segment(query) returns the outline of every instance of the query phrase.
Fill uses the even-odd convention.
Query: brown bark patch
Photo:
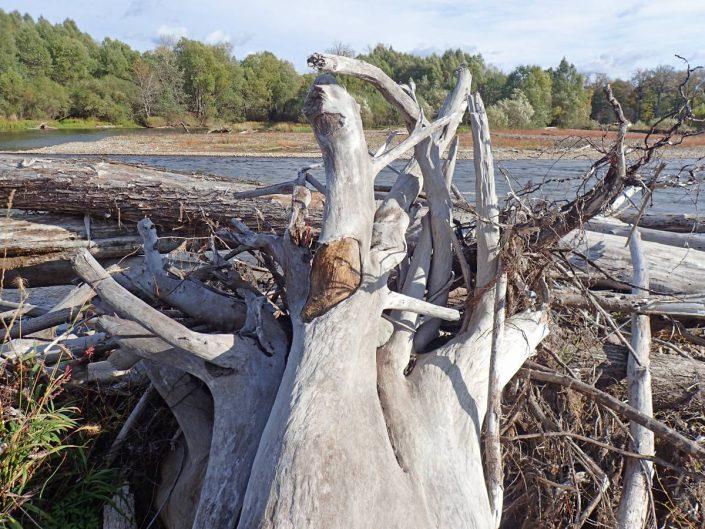
[[[302,312],[302,319],[307,322],[323,314],[333,307],[353,294],[359,286],[362,278],[361,261],[358,241],[351,238],[345,238],[321,246],[314,255],[311,274],[311,285],[307,302]]]
[[[343,115],[336,113],[324,113],[318,115],[313,118],[314,129],[318,130],[322,136],[330,136],[342,128],[345,123],[345,118]]]

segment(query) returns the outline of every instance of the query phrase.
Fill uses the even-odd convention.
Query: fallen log
[[[252,227],[271,228],[282,232],[288,221],[287,211],[290,196],[255,197],[248,201],[233,197],[237,193],[260,187],[254,183],[215,177],[163,171],[124,164],[104,162],[90,163],[78,160],[42,158],[27,166],[20,167],[22,157],[3,154],[0,158],[0,204],[8,206],[12,195],[11,207],[19,209],[45,211],[82,217],[87,214],[100,219],[111,219],[118,222],[137,222],[147,216],[161,229],[191,228],[192,232],[205,232],[209,224],[227,223],[231,217],[238,217]],[[313,207],[312,214],[320,218],[320,211]]]
[[[563,358],[571,371],[578,374],[585,380],[597,377],[595,383],[598,388],[613,390],[615,386],[623,383],[626,390],[628,350],[624,345],[603,342],[597,339],[591,340],[583,333],[579,339],[571,332],[552,325],[552,338],[544,348]],[[680,355],[671,350],[654,343],[650,352],[653,405],[656,411],[677,410],[687,406],[696,409],[702,409],[705,404],[705,362],[698,359]]]
[[[625,237],[588,231],[582,232],[575,230],[562,239],[574,254],[569,258],[573,266],[585,273],[592,284],[623,290],[630,290],[631,276],[631,260]],[[651,276],[651,288],[654,293],[683,294],[702,293],[705,282],[705,252],[694,250],[677,248],[653,242],[643,242],[644,249]]]
[[[683,406],[705,407],[705,362],[696,359],[684,357],[664,349],[655,348],[651,354],[651,361],[652,393],[655,409],[659,410],[670,409],[678,409]],[[593,367],[596,363],[601,372],[598,384],[608,385],[626,379],[627,359],[628,353],[625,347],[611,345],[606,345],[600,350],[591,350]]]
[[[94,333],[94,334],[78,337],[69,337],[56,343],[50,342],[44,339],[30,338],[14,339],[0,346],[0,363],[5,359],[16,359],[27,355],[31,355],[42,360],[47,364],[51,364],[61,360],[81,357],[89,347],[96,352],[104,352],[116,348],[118,344],[104,333]]]
[[[96,259],[105,264],[109,260],[140,253],[142,249],[142,242],[133,223],[119,225],[113,222],[98,221],[92,220],[88,223],[81,218],[57,215],[29,214],[20,214],[0,217],[0,270],[4,270],[4,286],[12,284],[18,277],[22,277],[31,287],[56,285],[70,283],[75,277],[70,262],[73,255],[80,249],[87,249]],[[182,240],[168,235],[159,239],[159,252],[168,252],[177,248]]]
[[[653,296],[649,297],[605,291],[592,291],[591,293],[595,300],[607,311],[628,313],[633,311],[642,314],[655,316],[662,315],[699,319],[705,318],[705,294],[699,298],[679,299],[675,297],[663,296]],[[588,309],[593,309],[593,302],[580,292],[558,290],[553,292],[552,296],[556,304],[560,306]]]
[[[695,214],[671,214],[650,212],[646,212],[639,217],[639,226],[645,228],[682,233],[705,233],[705,225],[702,221],[701,215]],[[633,224],[638,215],[637,211],[632,209],[616,214],[616,218],[626,223]]]
[[[54,327],[63,324],[67,324],[73,322],[85,311],[87,307],[69,307],[56,310],[28,320],[20,320],[15,322],[14,325],[2,333],[3,336],[0,342],[3,342],[9,339],[19,338],[23,336],[28,336],[40,331]]]
[[[35,317],[46,313],[49,309],[45,307],[37,306],[27,303],[19,303],[0,299],[0,308],[3,312],[0,315],[0,319],[10,319],[26,315],[26,316]]]
[[[641,235],[643,241],[656,242],[661,244],[683,248],[688,248],[701,251],[705,251],[705,234],[691,233],[677,233],[660,229],[645,228],[639,225],[638,229]],[[605,217],[591,219],[586,225],[586,228],[591,231],[628,237],[632,230],[632,226],[617,219]]]
[[[89,247],[91,242],[128,236],[136,236],[134,224],[119,225],[115,223],[93,218],[88,223],[82,218],[63,215],[49,214],[32,214],[13,211],[12,215],[0,217],[0,241],[3,251],[7,251],[9,255],[23,255],[31,253],[50,253],[78,247]]]

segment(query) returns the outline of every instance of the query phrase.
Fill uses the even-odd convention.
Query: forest
[[[24,128],[30,120],[55,120],[57,125],[88,121],[124,126],[174,126],[183,121],[196,125],[250,121],[267,122],[306,122],[301,108],[305,93],[314,78],[314,73],[300,74],[291,63],[265,50],[237,59],[228,44],[209,45],[195,40],[164,41],[151,50],[141,53],[121,41],[108,38],[98,43],[69,19],[55,25],[41,17],[35,21],[30,15],[0,10],[0,129]],[[486,105],[489,122],[493,128],[598,128],[615,121],[612,108],[604,96],[603,87],[609,82],[634,130],[647,130],[655,122],[666,128],[681,99],[677,90],[684,73],[670,64],[635,71],[630,79],[611,79],[601,74],[584,75],[565,58],[555,67],[545,69],[537,65],[520,65],[507,74],[484,60],[483,56],[456,49],[421,57],[380,44],[358,54],[348,46],[337,42],[329,51],[344,56],[355,57],[379,67],[396,82],[414,80],[419,101],[426,112],[437,109],[453,83],[454,74],[460,65],[467,65]],[[360,104],[365,127],[381,127],[400,124],[398,115],[378,92],[356,78],[340,80]],[[705,80],[703,71],[695,71],[685,90],[695,91]],[[693,114],[698,117],[705,117],[705,99],[694,98]]]

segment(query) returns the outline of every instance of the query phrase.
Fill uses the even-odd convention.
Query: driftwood
[[[631,344],[635,354],[628,357],[627,375],[628,379],[628,400],[631,406],[647,417],[653,417],[652,389],[650,368],[651,328],[649,315],[633,314],[631,320]],[[649,511],[650,486],[653,475],[653,463],[631,459],[626,464],[624,478],[624,486],[618,511],[618,526],[622,529],[645,526]],[[642,251],[640,235],[638,231],[631,236],[629,241],[634,273],[632,293],[638,295],[648,295],[649,283],[649,274],[644,255]],[[631,448],[636,453],[648,456],[654,455],[654,433],[634,421],[630,421]]]
[[[480,300],[479,304],[473,315],[473,320],[468,322],[471,327],[485,326],[485,321],[490,313],[492,320],[492,339],[491,343],[487,403],[486,437],[485,442],[488,495],[495,528],[499,527],[502,515],[504,490],[500,436],[501,403],[503,385],[500,381],[500,373],[499,358],[503,347],[506,307],[507,275],[504,271],[500,256],[499,203],[495,189],[494,169],[489,134],[489,126],[481,99],[478,97],[471,102],[471,121],[473,128],[474,158],[475,162],[478,224],[477,228],[478,252],[478,262],[486,262],[487,266],[478,270],[475,291]],[[489,294],[493,281],[496,282],[493,294]]]
[[[107,454],[107,463],[111,465],[117,453],[136,424],[144,413],[149,404],[150,400],[155,393],[155,390],[151,384],[145,391],[121,428],[114,440]]]
[[[334,529],[460,527],[496,529],[504,512],[503,440],[501,394],[512,398],[523,391],[537,416],[536,389],[520,379],[503,391],[549,332],[550,291],[541,271],[552,266],[569,276],[564,257],[579,258],[579,248],[555,249],[554,242],[608,207],[647,157],[627,169],[623,151],[626,122],[617,101],[606,91],[621,123],[618,140],[593,169],[609,164],[607,176],[567,206],[548,213],[522,206],[522,217],[501,214],[496,194],[487,116],[480,95],[472,93],[469,68],[460,66],[455,85],[432,121],[424,116],[411,83],[401,87],[376,67],[351,58],[316,53],[309,62],[324,72],[314,80],[302,107],[322,152],[325,182],[305,166],[287,182],[267,186],[155,171],[116,164],[42,160],[20,167],[12,157],[0,158],[0,194],[11,207],[110,220],[138,231],[143,254],[111,275],[82,242],[96,236],[85,231],[70,260],[83,284],[69,297],[89,299],[97,315],[83,326],[108,343],[97,360],[56,358],[55,367],[86,365],[84,381],[104,383],[128,373],[144,372],[180,424],[175,451],[164,459],[155,508],[167,529],[318,527]],[[394,147],[392,137],[376,150],[367,145],[358,103],[329,73],[351,76],[371,83],[401,115],[409,135]],[[702,456],[705,450],[691,440],[598,389],[573,378],[537,370],[532,378],[575,388],[658,435],[686,453]],[[469,110],[477,172],[475,204],[462,204],[466,220],[476,224],[470,233],[454,224],[453,180],[459,146],[455,131]],[[583,488],[572,459],[566,458],[568,482],[557,487],[577,493],[576,526],[588,523],[610,486],[610,477],[572,438],[571,452],[592,477],[597,491],[583,506]],[[174,237],[174,233],[203,237],[201,257],[185,252],[185,270],[160,251],[158,235]],[[665,306],[673,312],[702,309],[674,296],[645,300],[642,292],[617,301],[640,314]],[[415,154],[388,188],[373,185],[378,172],[407,151]],[[698,263],[685,258],[690,277],[676,277],[676,291],[696,290]],[[654,267],[654,288],[674,275],[664,256]],[[88,339],[63,333],[36,355],[47,358],[62,341]],[[613,316],[600,309],[632,355],[636,354]],[[663,385],[657,351],[651,366],[657,395]],[[559,422],[543,414],[545,429],[559,434]],[[461,280],[470,295],[463,305],[456,296]],[[588,290],[576,279],[573,284],[596,305]],[[32,319],[51,319],[63,306]],[[483,451],[482,430],[487,415],[487,438]],[[517,409],[506,427],[519,423]],[[668,246],[669,253],[692,251]]]
[[[685,299],[673,296],[650,296],[626,294],[608,291],[591,291],[592,300],[587,298],[583,293],[564,290],[553,291],[553,301],[560,306],[593,309],[593,301],[597,301],[602,307],[609,311],[626,313],[635,312],[642,314],[655,316],[664,315],[675,317],[701,319],[705,318],[705,292],[702,296],[694,297],[689,297]]]
[[[75,276],[69,262],[78,249],[86,249],[97,259],[106,265],[124,257],[141,253],[142,241],[136,231],[133,223],[126,223],[121,226],[113,222],[91,220],[88,224],[82,219],[69,216],[15,214],[0,217],[0,269],[4,270],[4,280],[6,288],[20,277],[31,287],[56,285],[69,283]],[[181,238],[162,237],[159,242],[159,251],[166,252],[173,250],[182,242]]]
[[[639,226],[643,228],[681,233],[705,233],[705,226],[700,215],[683,213],[679,214],[654,213],[648,211],[639,217]],[[637,218],[638,212],[632,210],[628,210],[615,215],[618,219],[626,223],[633,223]]]
[[[34,317],[47,313],[49,309],[45,307],[37,306],[27,303],[14,302],[0,299],[0,308],[3,312],[0,315],[0,319],[10,319],[22,316],[24,315]]]
[[[120,287],[87,252],[83,251],[73,260],[78,274],[94,288],[103,301],[120,314],[139,315],[139,320],[146,328],[131,322],[106,319],[102,324],[112,335],[126,342],[136,354],[148,359],[165,361],[169,365],[186,371],[200,379],[209,387],[214,400],[215,412],[212,436],[213,449],[210,454],[200,501],[197,509],[195,527],[213,527],[218,521],[231,520],[242,504],[244,490],[265,419],[262,410],[270,408],[281,374],[285,353],[286,341],[276,323],[268,319],[265,311],[253,311],[254,324],[266,330],[271,357],[265,355],[256,341],[246,336],[220,335],[206,335],[190,331],[139,300]],[[168,343],[155,351],[152,336],[163,338]],[[202,360],[206,360],[222,369],[212,369]],[[230,483],[225,489],[221,483]]]
[[[11,328],[7,328],[7,338],[17,338],[23,336],[31,336],[37,338],[50,338],[53,334],[45,330],[64,324],[74,323],[90,306],[89,302],[94,298],[95,293],[89,285],[83,284],[73,288],[49,310],[38,316],[31,318],[19,318],[15,320]],[[106,270],[112,274],[119,272],[120,268],[114,265]]]
[[[0,356],[3,360],[8,359],[16,359],[20,357],[31,355],[42,360],[47,364],[53,364],[59,361],[74,358],[80,358],[89,347],[100,353],[117,348],[117,343],[105,334],[98,332],[80,337],[68,337],[56,343],[43,339],[27,338],[11,340],[4,344],[0,345]]]
[[[280,231],[286,223],[289,198],[296,180],[265,186],[214,177],[202,177],[113,163],[87,164],[65,159],[36,161],[28,167],[17,167],[19,158],[11,156],[0,156],[0,204],[7,203],[12,194],[12,207],[53,212],[49,214],[29,214],[18,212],[0,217],[0,269],[5,269],[4,282],[7,287],[21,277],[31,287],[61,285],[69,282],[75,277],[69,261],[78,249],[86,248],[103,265],[112,265],[125,257],[140,254],[142,241],[135,232],[135,223],[148,215],[160,228],[159,252],[167,252],[177,247],[186,237],[206,234],[232,215],[251,226],[266,230]],[[305,169],[306,182],[316,190],[308,207],[310,224],[316,229],[320,226],[323,186],[307,172],[321,164]],[[451,203],[459,209],[457,214],[464,221],[468,220],[467,204],[455,198]],[[390,186],[375,186],[376,197],[386,195]],[[426,201],[426,193],[420,195]]]
[[[654,242],[669,246],[705,251],[705,235],[694,233],[682,233],[639,227],[638,229],[644,241]],[[607,218],[594,218],[585,224],[586,229],[590,231],[623,236],[627,236],[633,231],[633,226],[622,222],[617,219]]]
[[[177,369],[154,361],[144,360],[144,364],[152,384],[168,406],[178,423],[182,433],[174,451],[162,459],[160,482],[156,492],[156,504],[160,506],[160,517],[165,526],[171,529],[190,529],[193,523],[207,466],[212,437],[213,421],[213,401],[210,393],[200,380]],[[141,348],[153,346],[152,352],[159,352],[161,342],[155,338],[149,341],[140,339]]]
[[[626,290],[630,290],[631,278],[631,262],[626,237],[615,235],[585,231],[572,233],[562,239],[574,253],[570,259],[573,265],[587,274],[592,283]],[[702,293],[705,282],[705,252],[675,247],[652,242],[644,241],[643,246],[650,272],[651,288],[655,293],[686,294]]]
[[[83,218],[85,214],[98,219],[111,219],[116,222],[137,222],[145,217],[150,217],[154,223],[162,229],[193,228],[182,232],[185,236],[191,232],[207,233],[207,223],[228,224],[230,217],[237,217],[254,227],[281,229],[286,225],[288,197],[266,197],[243,201],[233,197],[236,193],[255,189],[261,186],[232,180],[168,172],[122,164],[103,162],[89,163],[64,159],[39,159],[29,167],[17,167],[23,158],[3,154],[0,158],[0,205],[8,205],[12,193],[12,208],[36,210],[73,215]]]
[[[137,524],[135,518],[135,500],[134,496],[131,492],[128,485],[123,485],[118,492],[113,495],[112,502],[105,505],[103,511],[103,529],[137,529]]]
[[[35,333],[53,327],[63,324],[72,322],[76,320],[87,307],[71,307],[69,308],[61,308],[25,321],[21,319],[13,324],[7,331],[3,333],[3,338],[0,342],[24,336],[30,336]]]
[[[179,309],[186,314],[212,325],[219,330],[233,330],[241,327],[245,321],[247,311],[244,304],[212,289],[208,288],[196,280],[177,278],[167,273],[166,268],[168,262],[163,260],[159,252],[159,241],[162,239],[157,237],[155,228],[149,219],[144,219],[137,225],[144,245],[145,265],[133,268],[117,279],[124,285],[129,284],[156,299],[160,299]]]
[[[664,348],[655,348],[651,354],[652,395],[655,409],[660,410],[678,409],[683,406],[705,406],[705,362],[683,356]],[[598,383],[601,387],[608,387],[616,383],[626,380],[628,352],[626,348],[618,345],[607,344],[602,346],[575,352],[571,366],[580,372],[584,372],[588,376],[596,366],[599,374]]]

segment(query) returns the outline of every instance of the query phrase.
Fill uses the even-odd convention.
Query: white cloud
[[[150,10],[156,8],[161,2],[161,0],[132,0],[128,6],[124,14],[124,17],[136,17],[141,16],[146,13]]]
[[[182,26],[176,26],[161,25],[157,31],[157,36],[161,39],[172,39],[177,40],[183,37],[187,37],[189,32],[187,28]]]
[[[73,18],[81,28],[100,40],[106,36],[122,39],[142,50],[155,46],[155,27],[162,25],[156,34],[177,39],[187,34],[240,47],[239,58],[245,50],[269,50],[293,63],[302,71],[309,71],[305,60],[311,52],[328,48],[335,42],[344,42],[360,53],[380,42],[392,45],[396,50],[428,53],[449,47],[478,51],[490,62],[508,71],[520,64],[536,64],[546,67],[557,65],[563,55],[585,71],[603,70],[610,75],[628,76],[636,69],[662,64],[681,65],[673,56],[676,52],[701,64],[705,21],[705,0],[591,0],[584,2],[557,0],[386,0],[305,0],[305,10],[290,0],[205,0],[167,3],[163,0],[67,0],[61,3],[42,0],[0,0],[6,11],[17,9],[58,22],[67,17]]]
[[[219,29],[212,32],[206,37],[205,42],[212,45],[224,43],[227,44],[231,42],[231,36],[223,32],[223,31]]]

